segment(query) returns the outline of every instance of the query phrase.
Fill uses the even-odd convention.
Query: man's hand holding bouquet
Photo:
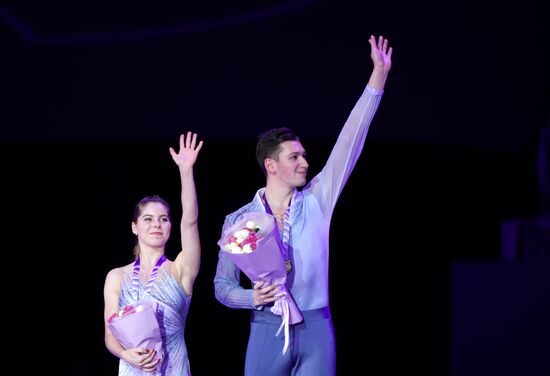
[[[283,353],[287,351],[289,338],[289,325],[301,322],[303,318],[289,291],[285,287],[287,272],[286,262],[283,257],[274,217],[266,213],[260,212],[250,212],[244,214],[242,218],[233,225],[224,231],[218,244],[249,279],[254,283],[263,282],[263,286],[272,285],[280,285],[279,299],[275,301],[271,311],[283,319],[277,335],[285,328],[285,342]]]

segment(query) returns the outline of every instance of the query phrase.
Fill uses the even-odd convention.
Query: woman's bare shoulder
[[[119,280],[121,279],[123,274],[126,273],[131,272],[133,268],[133,263],[123,266],[114,268],[109,271],[106,278],[108,280]]]

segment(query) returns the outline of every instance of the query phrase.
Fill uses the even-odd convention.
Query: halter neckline
[[[145,288],[145,292],[149,293],[156,277],[158,273],[160,267],[167,259],[164,253],[157,261],[155,265],[151,271]],[[132,277],[132,283],[135,295],[137,301],[137,296],[139,291],[140,279],[139,281],[140,263],[140,257],[138,256],[134,263]]]

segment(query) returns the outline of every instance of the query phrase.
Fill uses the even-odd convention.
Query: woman
[[[104,288],[105,343],[108,350],[120,359],[119,368],[119,375],[151,375],[151,372],[162,375],[191,375],[184,337],[184,330],[194,282],[199,270],[201,250],[198,231],[198,212],[196,192],[193,174],[193,167],[203,142],[197,143],[196,133],[187,132],[187,137],[181,134],[179,153],[170,147],[169,151],[180,172],[182,213],[181,224],[181,251],[173,262],[165,257],[165,246],[170,236],[171,225],[169,205],[159,196],[146,196],[136,206],[132,223],[132,232],[138,237],[134,251],[135,262],[112,270],[107,275]],[[139,302],[154,301],[157,305],[156,313],[162,339],[162,350],[159,355],[155,350],[143,348],[124,348],[115,337],[107,324],[110,317],[124,307]]]

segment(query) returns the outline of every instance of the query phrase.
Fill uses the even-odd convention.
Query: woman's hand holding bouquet
[[[158,303],[151,301],[125,306],[118,312],[113,313],[107,320],[107,325],[115,337],[124,348],[126,350],[125,361],[145,371],[152,372],[158,370],[158,366],[161,361],[163,356],[162,341],[159,324],[156,315]]]

